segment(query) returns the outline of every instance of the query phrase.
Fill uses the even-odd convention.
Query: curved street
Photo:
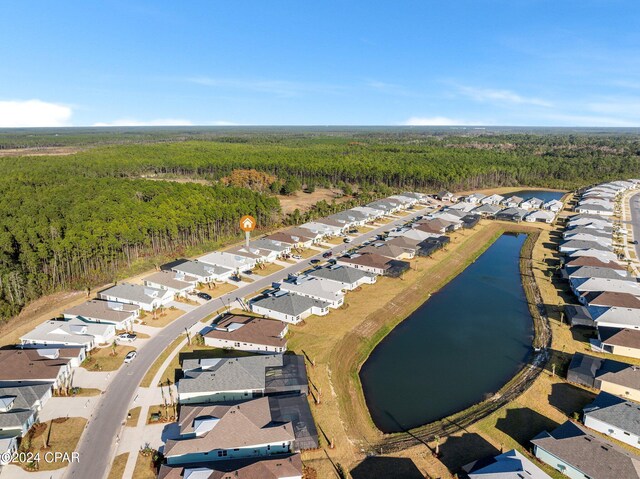
[[[233,301],[238,297],[247,297],[271,285],[275,277],[279,279],[288,275],[298,273],[308,268],[310,259],[322,259],[323,252],[330,251],[337,255],[387,230],[412,219],[416,216],[427,213],[432,208],[424,208],[360,235],[348,244],[341,244],[320,252],[314,256],[259,279],[232,292],[214,299],[183,315],[164,328],[139,349],[135,360],[119,369],[103,394],[100,401],[89,420],[78,444],[79,462],[70,464],[64,476],[65,478],[84,479],[88,478],[101,479],[108,475],[125,418],[141,381],[158,356],[185,330],[220,309],[223,305]]]

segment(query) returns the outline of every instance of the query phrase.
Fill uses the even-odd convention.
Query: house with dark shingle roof
[[[583,419],[584,425],[594,430],[611,437],[636,448],[640,448],[640,405],[627,400],[605,392],[601,392],[594,401],[583,409]]]
[[[312,315],[325,316],[329,311],[329,303],[305,296],[279,291],[272,295],[265,296],[261,296],[250,301],[250,307],[252,312],[262,315],[268,318],[275,319],[289,323],[298,324],[306,318]]]
[[[52,388],[51,384],[39,384],[35,385],[25,385],[4,387],[0,388],[0,437],[20,437],[24,436],[37,419],[38,413],[52,394]]]
[[[264,354],[285,352],[287,348],[287,341],[285,337],[288,331],[288,324],[277,320],[242,315],[230,314],[219,319],[208,331],[203,333],[204,343],[208,346],[224,349],[246,351]]]
[[[640,456],[625,450],[603,439],[577,424],[567,421],[553,431],[541,433],[531,441],[534,447],[534,453],[537,458],[571,478],[614,479],[640,479]]]
[[[606,392],[636,401],[640,401],[640,368],[630,364],[583,354],[579,353],[575,353],[569,366],[567,377],[567,381]]]
[[[598,332],[599,348],[604,352],[620,356],[640,359],[640,324],[638,329],[624,329],[608,327],[598,327]]]
[[[177,382],[178,396],[180,404],[206,403],[219,403],[227,401],[241,401],[265,395],[296,393],[308,394],[308,383],[303,356],[288,354],[270,354],[233,358],[186,359],[182,363],[184,377]]]
[[[136,305],[97,300],[91,300],[65,310],[62,314],[65,319],[72,319],[80,316],[90,321],[112,324],[119,330],[129,330],[133,324],[133,321],[139,316],[140,307]]]
[[[234,460],[190,464],[182,466],[161,465],[157,479],[303,479],[303,468],[300,453],[254,459]]]
[[[506,221],[521,222],[528,213],[528,211],[517,207],[509,207],[500,211],[494,215],[496,220]]]

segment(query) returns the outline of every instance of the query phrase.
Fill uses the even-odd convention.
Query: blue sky
[[[598,126],[640,126],[640,1],[574,0],[362,1],[166,1],[104,0],[97,2],[62,0],[55,2],[3,2],[0,11],[3,21],[0,30],[0,127],[118,124],[369,125],[443,124]]]

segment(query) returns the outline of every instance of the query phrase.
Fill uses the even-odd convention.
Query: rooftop
[[[231,314],[224,317],[217,323],[213,325],[213,329],[206,333],[205,337],[229,340],[236,342],[242,342],[254,344],[263,344],[276,347],[286,347],[287,340],[282,336],[287,327],[285,323],[276,320]]]

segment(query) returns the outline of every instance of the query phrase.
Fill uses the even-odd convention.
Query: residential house
[[[300,453],[253,459],[218,461],[177,466],[161,465],[157,479],[303,479],[303,466]]]
[[[428,233],[442,234],[455,230],[456,226],[460,227],[460,222],[454,222],[446,221],[440,218],[433,218],[431,219],[421,220],[415,223],[415,228]]]
[[[595,204],[584,204],[582,205],[576,206],[574,210],[579,213],[592,214],[604,216],[613,216],[613,206],[606,206]]]
[[[51,384],[35,384],[33,385],[25,385],[0,387],[0,439],[23,437],[38,418],[38,413],[52,394],[52,389]]]
[[[482,218],[494,218],[496,214],[502,210],[502,207],[495,204],[490,203],[486,203],[473,209],[473,213],[479,214]]]
[[[571,382],[603,391],[636,401],[640,401],[640,368],[633,365],[608,359],[602,359],[597,357],[575,353],[570,364],[566,379]]]
[[[626,293],[603,291],[593,291],[582,296],[583,302],[589,306],[614,307],[636,309],[640,309],[640,298],[632,294]]]
[[[261,238],[251,242],[251,246],[255,248],[272,251],[279,257],[285,256],[291,254],[291,245],[287,243],[266,238]]]
[[[599,328],[605,327],[614,328],[635,329],[640,331],[640,309],[594,306],[587,306],[589,317],[593,319],[595,325]]]
[[[144,279],[144,285],[148,287],[167,291],[173,294],[173,297],[186,297],[188,293],[196,288],[199,280],[193,276],[185,275],[184,273],[172,271],[159,271],[145,278]]]
[[[453,193],[450,192],[445,190],[442,190],[435,195],[436,198],[443,201],[453,201],[454,197]]]
[[[264,397],[233,405],[185,405],[181,407],[179,419],[179,438],[167,440],[164,450],[167,466],[182,465],[202,462],[263,457],[267,458],[276,455],[291,454],[294,450],[295,435],[293,423],[289,421],[278,424],[274,423],[269,398]]]
[[[464,198],[465,202],[473,204],[477,204],[481,203],[482,200],[487,197],[487,195],[480,193],[473,193]]]
[[[450,242],[450,238],[446,236],[439,236],[426,239],[418,244],[418,248],[417,254],[420,256],[430,256],[436,251],[442,248]]]
[[[293,227],[286,230],[285,232],[290,235],[299,236],[302,238],[305,238],[305,243],[310,239],[312,240],[312,244],[320,241],[324,237],[324,233],[320,232],[314,232],[308,229],[300,227]]]
[[[224,316],[214,323],[211,329],[203,333],[204,343],[208,346],[224,349],[247,351],[264,354],[285,352],[287,348],[287,341],[285,337],[288,331],[288,324],[281,321],[242,315],[230,314]]]
[[[76,317],[69,320],[50,320],[40,324],[34,329],[20,337],[21,345],[24,348],[54,348],[77,347],[89,351],[100,345],[105,345],[111,342],[115,337],[116,332],[115,325],[107,323],[99,323],[88,321],[81,317]]]
[[[466,465],[463,468],[469,479],[552,479],[525,456],[515,449],[513,449],[497,456],[479,460]]]
[[[344,230],[346,226],[339,224],[332,224],[322,223],[317,221],[313,221],[301,225],[300,228],[308,230],[317,235],[321,237],[331,236],[335,236],[341,234]]]
[[[562,210],[564,206],[564,205],[561,201],[557,200],[554,199],[544,203],[542,207],[546,210],[552,211],[552,212],[556,213]]]
[[[423,241],[427,239],[427,238],[438,237],[441,233],[427,232],[417,228],[411,228],[407,230],[400,232],[399,236],[405,237],[409,240],[414,241]]]
[[[502,210],[495,214],[495,219],[497,220],[518,222],[522,221],[527,214],[528,214],[527,210],[522,209],[517,207],[509,207]]]
[[[377,242],[370,245],[360,248],[359,252],[363,254],[369,253],[376,254],[395,260],[412,259],[415,255],[415,249],[397,246],[388,242]]]
[[[329,267],[315,269],[309,272],[308,276],[322,279],[328,281],[336,282],[343,290],[351,291],[359,287],[364,284],[374,284],[377,279],[376,275],[353,268],[338,265],[334,265]]]
[[[332,281],[321,279],[317,277],[311,277],[304,276],[279,283],[279,290],[321,301],[325,303],[331,308],[338,308],[343,304],[345,295],[340,285]]]
[[[253,245],[256,242],[251,242],[248,247],[244,244],[236,246],[227,250],[228,253],[243,257],[254,263],[254,267],[259,264],[268,263],[273,263],[278,258],[279,254],[278,252],[271,249],[267,249]]]
[[[568,278],[593,278],[614,279],[618,279],[627,281],[636,282],[635,276],[634,278],[625,270],[623,270],[605,267],[589,266],[584,266],[577,268],[570,268],[573,270],[568,272]]]
[[[611,248],[613,242],[611,236],[603,235],[598,235],[590,233],[586,233],[575,233],[570,235],[566,238],[566,242],[573,241],[583,241],[597,243],[604,247]]]
[[[527,210],[536,209],[541,209],[544,203],[543,200],[533,197],[524,201],[520,204],[520,208],[527,209]]]
[[[599,237],[608,238],[610,239],[612,237],[612,233],[611,229],[607,230],[605,229],[601,229],[589,226],[578,226],[573,228],[567,229],[563,234],[563,239],[568,239],[579,234],[585,234]]]
[[[446,231],[454,231],[459,229],[463,227],[461,216],[465,216],[465,212],[462,212],[458,210],[446,210],[434,213],[430,215],[432,219],[428,220],[424,220],[417,222],[420,224],[438,224],[438,222],[445,225]]]
[[[198,261],[211,265],[216,265],[232,271],[229,276],[240,273],[240,272],[253,269],[257,265],[257,261],[254,257],[250,257],[225,251],[216,251],[200,257]]]
[[[297,324],[306,318],[312,315],[325,316],[329,311],[329,304],[326,302],[295,294],[291,294],[281,291],[271,295],[257,298],[250,302],[250,307],[253,312],[269,318],[275,319],[289,323]]]
[[[562,253],[566,254],[570,254],[576,251],[581,250],[586,250],[611,251],[611,246],[607,246],[595,241],[569,240],[560,245],[559,250]]]
[[[534,455],[539,459],[572,479],[636,479],[640,478],[640,456],[625,450],[605,440],[572,421],[568,421],[551,432],[542,432],[531,441],[534,447]]]
[[[554,221],[556,215],[552,212],[544,210],[537,210],[529,213],[525,216],[525,221],[530,222],[542,222],[550,224]]]
[[[582,250],[578,250],[568,254],[569,257],[573,259],[580,257],[594,257],[599,259],[602,261],[617,261],[617,256],[611,251],[605,251],[594,249],[586,249]]]
[[[493,194],[483,198],[480,202],[483,205],[491,205],[498,206],[504,201],[505,197],[498,194]]]
[[[388,215],[392,214],[398,211],[403,208],[402,203],[396,200],[385,198],[387,199],[378,200],[370,203],[365,206],[372,208],[381,209]]]
[[[636,296],[640,296],[640,284],[635,282],[619,279],[587,278],[574,278],[569,280],[570,285],[572,290],[580,299],[581,303],[585,304],[583,298],[580,298],[584,293],[595,292],[602,292],[606,291],[611,292],[625,293],[632,294]]]
[[[395,277],[399,276],[410,268],[410,264],[405,261],[394,260],[384,256],[374,253],[366,253],[362,254],[355,254],[348,257],[344,256],[337,259],[337,264],[350,267],[374,274]]]
[[[184,377],[177,382],[179,404],[210,403],[218,403],[232,401],[242,401],[264,396],[280,394],[308,394],[308,381],[303,356],[288,354],[267,354],[245,357],[225,358],[187,359],[182,362]]]
[[[127,304],[115,302],[96,300],[89,300],[79,305],[71,307],[62,313],[65,319],[72,319],[80,316],[88,321],[99,323],[113,324],[117,330],[131,330],[134,320],[138,317],[140,309],[138,305]]]
[[[512,196],[507,198],[503,201],[503,205],[507,207],[508,208],[518,208],[524,200],[523,198],[516,196]]]
[[[384,216],[385,212],[382,210],[374,208],[363,206],[365,207],[356,207],[352,208],[352,212],[353,211],[359,212],[367,216],[367,221],[371,222],[376,220]]]
[[[62,358],[50,359],[42,356],[37,349],[28,350],[12,349],[0,350],[0,364],[2,364],[2,368],[0,368],[0,386],[9,386],[28,385],[49,383],[55,388],[61,385],[66,381],[70,374],[70,360],[66,358]]]
[[[313,234],[310,231],[308,236],[303,236],[299,233],[295,233],[285,230],[286,231],[279,232],[269,235],[265,236],[265,238],[273,241],[277,241],[283,244],[289,245],[292,249],[309,248],[313,244],[314,238]]]
[[[414,254],[414,256],[418,248],[418,244],[423,240],[419,239],[412,239],[406,236],[406,233],[411,230],[406,230],[408,231],[403,231],[403,234],[394,237],[390,236],[386,241],[387,245],[407,250]],[[427,236],[425,239],[433,236]]]
[[[218,265],[196,260],[190,261],[185,260],[177,262],[168,266],[168,270],[191,277],[195,277],[198,283],[207,284],[217,282],[224,282],[228,281],[234,272],[233,268]]]
[[[640,320],[636,329],[622,329],[614,327],[598,327],[598,341],[597,345],[600,351],[620,356],[640,359]]]
[[[146,311],[152,311],[160,307],[165,306],[175,298],[170,291],[136,284],[125,283],[121,283],[106,289],[98,293],[98,297],[103,300],[137,305],[142,309]]]

